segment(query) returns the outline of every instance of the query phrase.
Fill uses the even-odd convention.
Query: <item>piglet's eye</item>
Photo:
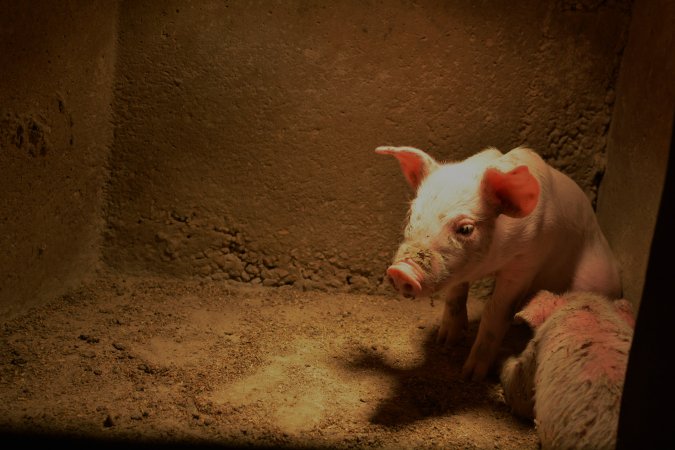
[[[474,225],[470,224],[465,224],[458,226],[456,230],[456,233],[464,236],[469,236],[473,233],[474,229]]]

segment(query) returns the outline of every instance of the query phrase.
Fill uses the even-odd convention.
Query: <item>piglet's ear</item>
[[[556,310],[566,302],[564,298],[548,291],[543,290],[536,294],[522,310],[515,315],[514,322],[518,324],[526,323],[533,329],[537,328]]]
[[[381,154],[392,155],[398,160],[402,171],[406,179],[412,188],[416,190],[422,182],[425,177],[438,167],[438,163],[430,156],[423,151],[412,147],[398,147],[382,146],[376,148],[375,152]]]
[[[527,166],[522,165],[508,172],[502,172],[494,168],[488,168],[483,177],[483,191],[489,203],[493,204],[496,208],[499,214],[504,214],[511,217],[520,218],[527,216],[535,209],[539,198],[540,188],[538,181],[529,171]]]

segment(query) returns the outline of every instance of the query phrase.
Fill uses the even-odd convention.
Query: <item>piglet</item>
[[[501,370],[500,377],[506,401],[517,416],[534,419],[543,449],[615,449],[622,392],[635,321],[631,304],[625,299],[611,301],[603,296],[587,292],[578,292],[556,295],[547,291],[540,291],[523,310],[515,315],[516,321],[528,324],[534,331],[534,336],[520,355],[507,359]]]
[[[561,293],[568,290],[580,290],[600,293],[612,298],[620,298],[622,291],[618,265],[600,228],[588,198],[573,180],[548,164],[533,150],[519,147],[504,154],[495,148],[489,148],[459,162],[440,163],[423,151],[412,147],[384,147],[376,148],[376,153],[395,156],[406,179],[417,194],[411,204],[403,239],[387,272],[392,285],[405,296],[426,296],[443,289],[445,295],[445,304],[438,336],[439,343],[452,344],[462,337],[468,324],[466,304],[470,283],[488,276],[495,276],[494,292],[483,312],[477,335],[462,371],[465,378],[482,380],[492,366],[513,316],[532,295],[543,289]]]

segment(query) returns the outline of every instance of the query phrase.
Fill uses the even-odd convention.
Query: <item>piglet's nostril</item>
[[[401,293],[405,297],[414,297],[421,292],[421,286],[416,267],[413,262],[403,261],[399,261],[388,268],[387,271],[388,279],[395,290]]]

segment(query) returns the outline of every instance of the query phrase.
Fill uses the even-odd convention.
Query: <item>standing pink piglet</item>
[[[487,149],[459,162],[440,163],[423,151],[412,147],[377,147],[376,153],[394,156],[399,162],[405,178],[417,194],[411,204],[403,240],[387,273],[394,287],[405,296],[426,296],[442,289],[445,294],[445,305],[438,334],[439,343],[452,344],[463,335],[468,322],[466,304],[470,283],[490,275],[496,276],[494,292],[484,309],[476,338],[463,368],[463,376],[477,380],[483,379],[493,363],[513,316],[532,295],[543,289],[561,293],[570,290],[591,291],[617,299],[622,293],[618,265],[600,228],[588,198],[573,180],[548,164],[535,152],[526,148],[516,148],[504,154],[495,148]]]
[[[615,448],[623,387],[635,320],[631,304],[625,299],[611,301],[603,296],[587,292],[576,292],[559,295],[546,291],[540,291],[523,310],[515,315],[516,322],[527,323],[534,331],[534,336],[520,355],[507,359],[502,368],[500,376],[506,401],[516,415],[534,419],[543,449],[590,449],[599,450]]]

